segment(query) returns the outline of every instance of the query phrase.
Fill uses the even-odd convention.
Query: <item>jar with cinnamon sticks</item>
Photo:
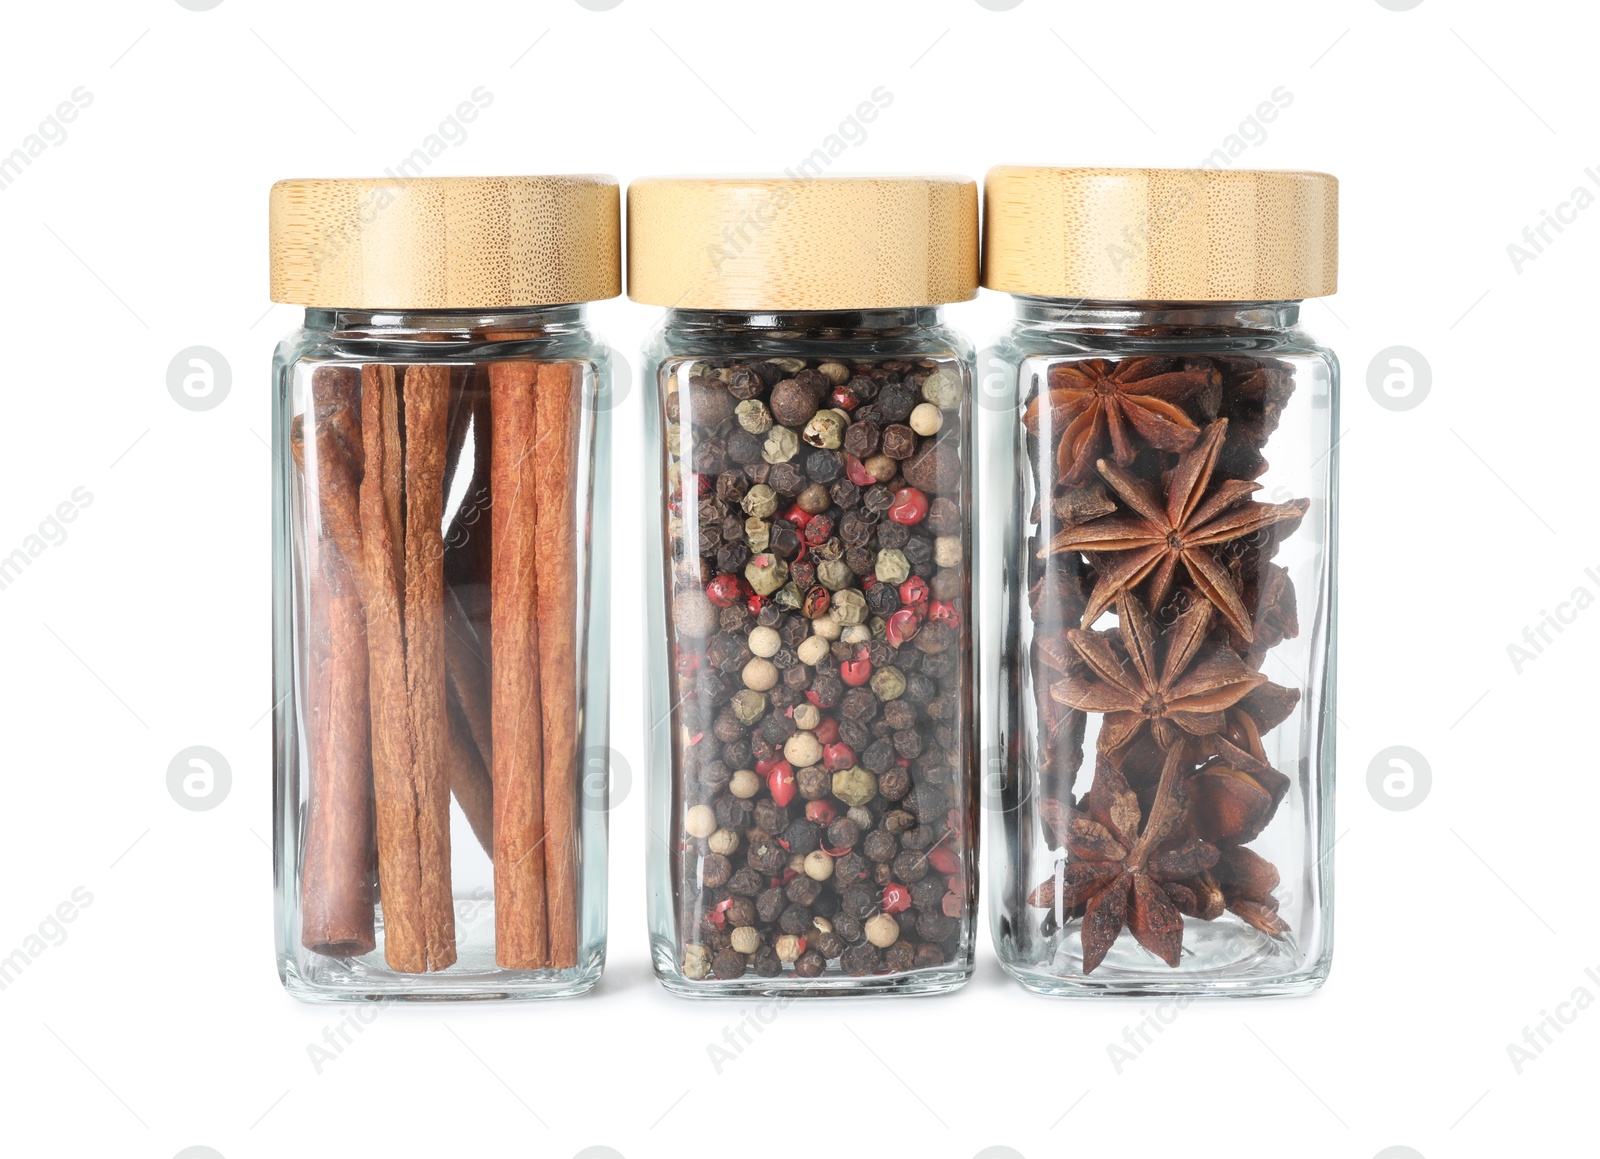
[[[1015,321],[995,350],[997,401],[1007,421],[990,477],[1017,481],[995,500],[987,559],[1007,577],[1003,631],[990,672],[999,700],[987,749],[999,755],[991,826],[994,936],[1004,967],[1032,991],[1069,996],[1301,994],[1320,986],[1331,964],[1334,738],[1335,521],[1338,469],[1338,363],[1298,326],[1301,300],[1336,291],[1338,183],[1326,173],[999,167],[986,180],[984,286],[1015,295]]]
[[[972,972],[975,900],[976,774],[972,543],[972,351],[942,320],[938,307],[976,294],[976,185],[958,178],[737,179],[636,181],[629,190],[629,296],[669,310],[646,352],[647,439],[656,463],[661,536],[650,555],[652,722],[650,896],[654,967],[665,987],[681,996],[935,994],[961,986]]]
[[[274,625],[277,948],[280,975],[291,994],[306,1000],[574,995],[597,981],[604,958],[607,752],[605,503],[608,357],[585,321],[585,302],[616,296],[620,287],[619,190],[607,176],[282,181],[270,200],[272,299],[306,307],[304,325],[281,343],[275,361]]]

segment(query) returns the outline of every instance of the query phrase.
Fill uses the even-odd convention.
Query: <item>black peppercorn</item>
[[[842,971],[851,976],[863,976],[874,973],[879,967],[879,953],[875,946],[865,942],[848,947],[840,956],[840,966]]]
[[[895,767],[887,770],[878,777],[878,793],[888,801],[898,801],[904,797],[911,787],[911,778],[904,768]]]
[[[878,910],[878,893],[872,886],[862,881],[848,886],[841,897],[843,912],[864,920]]]
[[[778,920],[779,929],[784,933],[799,936],[808,933],[812,928],[812,918],[809,910],[804,905],[792,904],[784,909]]]
[[[894,878],[903,884],[913,884],[925,877],[928,871],[928,864],[926,854],[922,852],[909,850],[901,850],[894,855],[891,865]]]
[[[776,840],[767,833],[758,830],[751,834],[750,846],[747,856],[749,868],[768,877],[781,873],[788,861],[788,854]]]
[[[853,851],[836,859],[833,877],[837,884],[843,885],[864,880],[869,872],[870,863],[858,853]]]
[[[805,855],[817,849],[820,842],[820,834],[817,824],[803,818],[796,818],[782,832],[782,840],[787,845],[791,855]]]
[[[804,875],[799,875],[792,879],[784,889],[786,898],[797,906],[808,907],[814,903],[824,888],[822,883]]]
[[[761,922],[769,924],[775,922],[788,903],[782,888],[772,887],[762,892],[755,901],[757,916]]]
[[[770,978],[780,976],[783,971],[783,964],[773,948],[763,945],[754,956],[751,967],[757,975]],[[899,967],[903,970],[910,967]]]
[[[882,829],[874,829],[865,836],[862,845],[862,852],[869,860],[880,863],[890,862],[898,851],[898,844],[894,836]]]
[[[824,971],[827,964],[821,953],[813,949],[809,949],[795,961],[795,972],[799,977],[812,978],[820,976]]]
[[[846,942],[834,930],[817,934],[810,942],[810,945],[827,958],[835,960],[846,948]]]
[[[712,853],[704,858],[701,865],[701,883],[707,887],[714,888],[722,886],[728,881],[732,873],[731,863],[725,855]]]
[[[863,937],[863,929],[860,920],[846,912],[841,911],[833,917],[834,932],[846,942],[857,942]]]
[[[830,823],[827,830],[828,843],[832,849],[844,849],[853,848],[861,838],[861,830],[855,821],[846,816],[840,816]]]
[[[884,951],[884,969],[894,973],[904,972],[913,969],[916,951],[911,943],[903,940],[897,942]],[[758,955],[757,964],[758,973],[760,959]]]
[[[745,955],[738,953],[730,948],[719,951],[713,959],[713,971],[719,979],[730,980],[742,977],[745,971],[747,963]]]
[[[923,968],[936,967],[945,963],[946,959],[946,954],[940,947],[934,944],[923,942],[916,946],[914,962],[915,968]]]
[[[757,828],[768,834],[781,833],[789,823],[787,809],[767,798],[757,802],[754,815],[754,822]]]

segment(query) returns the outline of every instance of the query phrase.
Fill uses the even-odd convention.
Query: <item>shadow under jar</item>
[[[975,708],[971,607],[971,348],[939,321],[936,304],[975,292],[975,189],[970,182],[865,179],[827,182],[653,182],[630,189],[631,296],[649,302],[676,302],[646,353],[650,443],[657,448],[662,541],[652,555],[651,926],[656,974],[682,995],[936,993],[961,985],[971,973],[976,891]],[[675,266],[650,232],[689,220],[711,238],[752,199],[787,197],[756,248],[727,263],[732,280]],[[887,246],[927,246],[929,232],[948,239],[917,276],[869,287],[873,273],[847,254],[849,236],[887,208],[908,218]],[[764,308],[740,308],[737,274],[766,280]],[[786,268],[784,255],[799,248],[819,273]]]
[[[988,175],[985,286],[1016,293],[1016,318],[996,353],[1016,374],[1013,419],[998,440],[996,476],[1016,479],[1016,492],[995,498],[1009,515],[992,548],[1007,572],[994,744],[1007,759],[994,821],[994,933],[1005,968],[1031,990],[1057,995],[1303,994],[1325,980],[1332,954],[1333,647],[1337,457],[1337,361],[1298,328],[1299,299],[1335,292],[1337,183],[1325,174],[1000,168]],[[1104,256],[1131,236],[1143,240],[1117,264]]]
[[[564,996],[589,989],[602,971],[605,937],[605,795],[585,793],[586,774],[604,771],[607,734],[605,505],[606,409],[595,404],[610,375],[604,347],[585,326],[583,306],[517,304],[609,297],[619,289],[618,193],[614,182],[596,177],[281,182],[273,191],[273,298],[308,306],[303,327],[280,344],[275,361],[275,510],[276,860],[279,974],[290,993],[305,1000]],[[539,244],[501,246],[486,263],[481,246],[526,226]]]

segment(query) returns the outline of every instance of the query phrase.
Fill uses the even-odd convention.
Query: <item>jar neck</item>
[[[467,344],[560,338],[582,332],[586,322],[586,304],[490,309],[358,310],[307,308],[304,327],[340,341],[359,341],[445,343]]]
[[[1148,302],[1057,299],[1016,295],[1014,300],[1016,323],[1019,328],[1137,337],[1192,337],[1245,338],[1283,334],[1297,327],[1300,307],[1299,300],[1240,302]]]
[[[835,341],[891,339],[940,324],[940,310],[935,306],[885,309],[824,311],[725,311],[669,309],[664,322],[665,328],[679,335],[701,335],[709,337],[757,332],[764,338],[778,339]]]

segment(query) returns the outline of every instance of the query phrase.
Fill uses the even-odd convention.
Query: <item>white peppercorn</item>
[[[960,563],[962,556],[962,542],[958,536],[940,536],[935,539],[934,546],[934,561],[937,566],[943,568],[951,568],[956,566]]]
[[[879,948],[886,948],[892,945],[900,938],[900,926],[891,914],[880,913],[864,922],[864,932],[868,941]]]
[[[733,796],[743,799],[753,798],[760,790],[763,783],[761,778],[753,770],[743,769],[734,772],[729,783],[729,791]]]
[[[753,954],[760,948],[761,940],[759,932],[752,926],[736,927],[731,933],[730,940],[732,948],[736,951],[743,954]],[[898,926],[895,925],[895,937],[898,937]],[[891,943],[882,943],[886,945]]]
[[[710,805],[700,804],[691,807],[685,814],[684,829],[693,838],[707,838],[718,829],[714,810]]]
[[[800,956],[802,943],[800,938],[794,935],[782,935],[775,944],[775,952],[780,962],[792,963]]]
[[[711,852],[724,855],[731,855],[738,849],[740,838],[739,834],[733,830],[721,828],[711,834],[707,841],[708,847]]]
[[[822,716],[820,708],[806,701],[794,707],[792,719],[797,728],[804,730],[813,730],[820,724]]]
[[[849,380],[852,371],[844,364],[836,361],[830,361],[819,364],[816,369],[831,385],[838,386]]]
[[[910,414],[908,424],[920,436],[930,436],[936,434],[943,426],[943,416],[938,406],[930,402],[925,402],[917,405]]]
[[[764,658],[771,658],[782,648],[782,639],[777,630],[767,626],[757,626],[749,632],[748,645],[753,655]]]
[[[828,854],[819,849],[805,856],[804,861],[804,872],[806,876],[815,881],[825,881],[832,877],[834,870],[834,859]]]
[[[779,670],[767,659],[756,657],[748,662],[742,672],[742,679],[747,688],[760,692],[768,691],[776,685],[780,677]]]
[[[842,629],[840,639],[844,644],[857,645],[870,643],[873,637],[871,629],[864,624],[852,624]]]
[[[814,666],[821,663],[828,657],[830,649],[828,640],[819,634],[815,634],[806,638],[798,647],[796,653],[800,663],[810,666]],[[796,708],[796,722],[798,723],[800,710]],[[805,707],[814,707],[807,704]]]
[[[839,639],[842,631],[842,626],[840,622],[830,616],[824,616],[812,620],[813,632],[825,641],[831,641]]]
[[[806,731],[797,732],[784,743],[784,757],[796,769],[818,764],[822,758],[822,746],[813,733]]]

